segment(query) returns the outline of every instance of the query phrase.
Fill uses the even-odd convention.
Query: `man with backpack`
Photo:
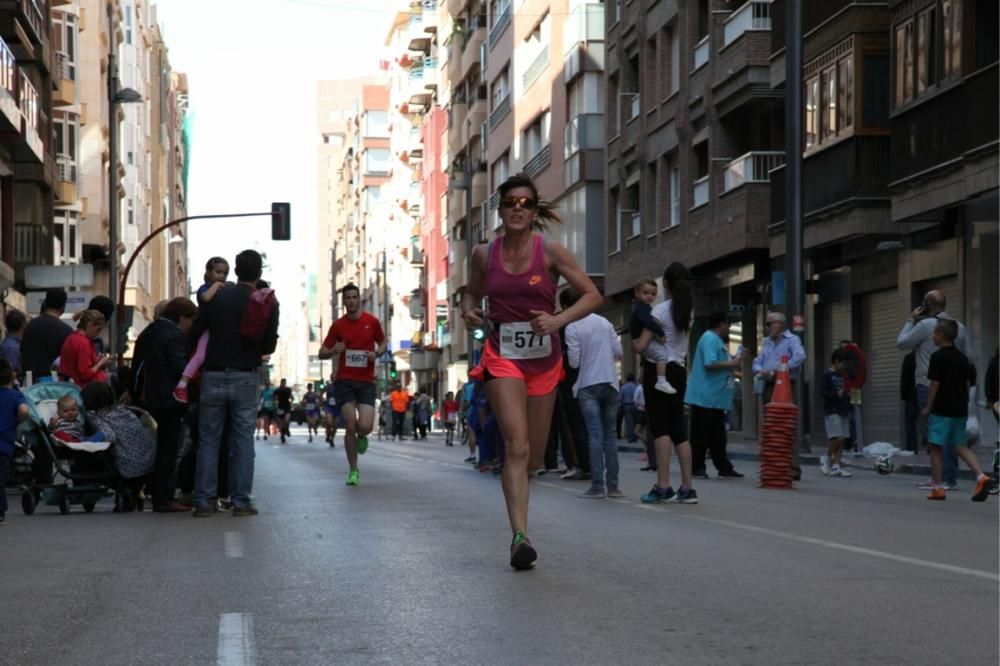
[[[224,426],[229,424],[229,484],[234,517],[257,515],[258,511],[250,503],[254,471],[254,433],[257,412],[259,369],[262,356],[273,353],[276,347],[280,309],[271,289],[257,287],[262,271],[262,256],[254,250],[245,250],[236,256],[235,267],[237,286],[223,290],[201,310],[194,334],[196,340],[204,330],[210,333],[203,369],[199,425],[200,442],[197,456],[194,517],[213,516],[217,490],[219,453]]]
[[[360,289],[355,285],[350,283],[341,289],[341,297],[346,314],[332,324],[319,352],[319,359],[334,358],[335,373],[334,392],[336,402],[340,409],[345,429],[344,443],[350,469],[346,485],[357,486],[359,481],[357,456],[366,452],[368,444],[367,437],[374,425],[376,391],[374,370],[376,358],[386,352],[387,342],[381,324],[377,318],[361,309]]]

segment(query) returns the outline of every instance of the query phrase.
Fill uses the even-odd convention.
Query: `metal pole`
[[[107,6],[109,36],[108,77],[107,88],[109,116],[109,132],[108,137],[110,170],[109,177],[109,285],[108,294],[114,303],[116,315],[109,324],[109,342],[111,354],[118,354],[119,350],[118,338],[120,325],[123,321],[124,295],[120,299],[116,298],[118,283],[118,246],[119,242],[117,189],[118,189],[117,105],[116,101],[117,89],[117,59],[112,6],[109,2]]]
[[[473,167],[471,118],[466,118],[467,134],[469,141],[466,146],[466,159],[464,164],[466,208],[465,230],[467,261],[466,283],[472,277],[472,260],[475,244],[472,235],[472,217],[473,213],[472,190]],[[474,342],[473,331],[466,326],[467,350],[467,366],[470,371],[474,368]],[[485,141],[485,136],[480,139]],[[474,90],[472,94],[478,94]]]
[[[802,174],[803,129],[802,0],[787,0],[785,10],[786,51],[785,56],[785,143],[786,147],[785,186],[785,212],[786,249],[785,260],[786,284],[786,307],[792,330],[799,338],[804,338],[803,317],[805,303],[804,294]],[[804,416],[804,368],[801,368],[795,386],[797,404]],[[809,451],[808,440],[799,436],[799,448]],[[802,433],[802,416],[797,433]]]

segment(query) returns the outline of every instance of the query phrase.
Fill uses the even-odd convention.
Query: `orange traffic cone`
[[[791,388],[791,382],[788,370],[788,356],[782,356],[780,364],[776,374],[776,378],[772,401],[783,403],[794,403]]]

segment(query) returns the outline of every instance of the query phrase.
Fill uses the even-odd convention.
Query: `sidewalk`
[[[759,445],[756,438],[744,437],[738,433],[730,433],[727,448],[729,457],[733,460],[758,461]],[[930,477],[931,472],[929,454],[922,452],[910,456],[894,455],[895,473]],[[981,442],[971,449],[977,454],[981,468],[987,473],[993,473],[993,456],[995,447]],[[873,471],[874,459],[868,458],[859,453],[845,453],[843,459],[845,466]],[[825,442],[821,446],[813,445],[810,453],[799,452],[800,465],[819,466],[819,457],[826,451]],[[619,440],[619,452],[641,452],[645,451],[641,443],[631,444],[623,440]],[[972,474],[965,466],[963,462],[959,461],[958,479],[973,480]]]

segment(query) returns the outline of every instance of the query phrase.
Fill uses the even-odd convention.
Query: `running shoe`
[[[830,476],[837,477],[847,478],[853,476],[850,472],[842,468],[838,465],[831,466]]]
[[[671,486],[664,489],[660,488],[655,484],[650,491],[640,497],[641,502],[646,504],[670,501],[675,497],[675,493]]]
[[[357,486],[359,483],[359,474],[358,470],[352,470],[350,472],[345,485],[352,486]]]
[[[189,399],[188,390],[186,386],[176,386],[172,393],[172,397],[179,403],[183,404],[187,404]]]
[[[359,455],[365,454],[368,448],[368,440],[367,436],[357,436],[357,451]]]
[[[820,455],[820,462],[821,472],[825,475],[830,475],[832,469],[828,455]]]
[[[990,493],[990,488],[992,480],[987,474],[981,474],[978,479],[972,497],[972,501],[981,502],[986,501]]]
[[[697,492],[693,489],[683,489],[683,488],[678,491],[674,497],[674,502],[685,504],[698,504]]]
[[[471,456],[464,459],[463,462],[468,463],[476,463],[477,461],[477,457],[475,456]]]
[[[609,487],[606,494],[607,498],[622,498],[626,496],[624,492],[619,489],[615,487]]]
[[[517,570],[525,570],[533,568],[537,558],[537,553],[531,544],[530,539],[522,532],[517,532],[512,540],[511,547],[510,566]]]
[[[936,487],[931,490],[927,497],[928,500],[946,500],[946,493],[945,489],[940,487]]]

